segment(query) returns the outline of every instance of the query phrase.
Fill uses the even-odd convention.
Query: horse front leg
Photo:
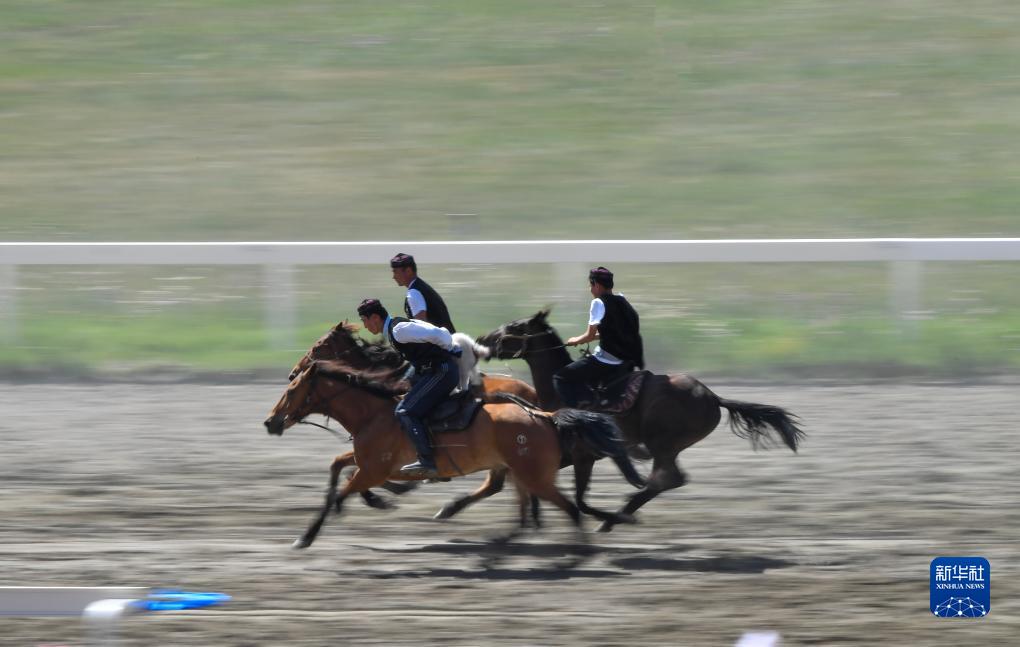
[[[292,544],[292,548],[299,549],[306,548],[312,544],[329,514],[334,506],[338,515],[342,508],[342,502],[346,495],[341,496],[337,490],[340,475],[343,469],[350,465],[353,459],[353,452],[335,457],[330,468],[330,476],[324,505],[319,514],[302,536]]]
[[[366,505],[372,508],[385,510],[391,509],[395,506],[384,498],[379,496],[370,490],[365,490],[359,494]],[[334,461],[333,469],[341,471],[353,465],[357,465],[353,450],[345,453],[336,457]],[[401,495],[404,492],[394,492]],[[382,486],[386,489],[386,483]],[[336,511],[339,512],[339,507]]]
[[[575,451],[573,457],[575,488],[575,500],[580,511],[597,518],[604,522],[621,523],[636,523],[635,517],[628,515],[600,510],[587,504],[584,498],[589,486],[596,458],[591,453],[580,451]]]
[[[630,496],[627,503],[618,513],[622,515],[631,515],[646,503],[665,491],[683,486],[687,481],[687,476],[676,463],[676,454],[666,457],[655,457],[651,473],[644,488]],[[610,520],[604,520],[597,530],[601,532],[607,532],[611,531],[616,522]]]
[[[504,486],[507,472],[507,468],[495,468],[490,470],[486,479],[483,483],[475,492],[458,498],[446,504],[432,517],[437,520],[443,520],[451,518],[468,506],[482,499],[487,498],[501,491]]]

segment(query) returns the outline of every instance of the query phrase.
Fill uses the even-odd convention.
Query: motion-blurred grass
[[[619,289],[640,311],[648,361],[652,369],[738,377],[885,377],[909,375],[960,377],[1017,372],[1020,367],[1020,313],[1012,263],[926,264],[917,306],[909,311],[890,301],[888,268],[879,264],[806,266],[794,264],[758,265],[623,265],[616,267]],[[0,373],[45,374],[136,373],[149,369],[214,373],[251,372],[282,377],[303,352],[336,321],[356,318],[355,305],[368,295],[381,298],[393,312],[400,312],[403,290],[392,283],[384,263],[380,266],[308,267],[295,269],[289,299],[273,292],[264,268],[231,267],[58,269],[24,267],[19,278],[21,316],[8,320],[9,344],[0,344]],[[531,267],[483,266],[422,267],[423,275],[444,293],[459,330],[478,335],[552,305],[551,321],[563,337],[581,333],[587,322],[585,267],[540,265]],[[522,362],[490,365],[488,370],[528,375]],[[292,336],[270,324],[291,321]]]
[[[373,2],[174,0],[159,3],[8,0],[0,5],[0,240],[89,240],[677,237],[1017,235],[1020,230],[1020,6],[1012,0],[830,0],[622,2]]]

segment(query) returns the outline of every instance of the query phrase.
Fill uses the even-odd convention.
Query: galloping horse
[[[393,378],[402,374],[407,365],[398,353],[386,345],[367,342],[357,336],[358,326],[341,322],[320,338],[292,370],[290,375],[292,380],[316,360],[341,360],[356,369],[386,369]],[[575,472],[575,500],[581,511],[604,521],[611,520],[617,523],[633,522],[633,517],[620,515],[592,507],[584,500],[594,463],[606,453],[584,442],[572,444],[564,458],[562,468],[573,464]],[[494,468],[475,491],[447,503],[433,517],[440,520],[450,518],[471,504],[499,493],[505,487],[506,468]],[[481,385],[483,389],[482,397],[485,402],[498,403],[507,401],[504,394],[508,393],[536,406],[538,399],[535,389],[523,381],[505,377],[483,376]],[[488,357],[489,348],[479,347],[467,335],[456,333],[455,338],[459,337],[464,352],[480,353]],[[386,509],[390,504],[367,489],[360,493],[366,504],[373,508]],[[399,483],[385,482],[382,487],[393,493],[400,495],[417,487],[417,483]],[[354,464],[353,451],[337,457],[342,469]],[[532,519],[539,525],[538,499],[532,499]],[[616,456],[614,459],[626,476],[628,468],[620,463],[625,457]],[[643,485],[635,475],[627,475],[628,480],[637,487]]]
[[[322,511],[293,547],[304,548],[312,544],[333,507],[339,513],[346,496],[380,485],[388,479],[411,480],[399,472],[400,466],[414,458],[416,451],[392,414],[396,399],[404,391],[387,375],[355,370],[343,363],[315,361],[293,380],[264,423],[269,434],[279,435],[311,413],[324,414],[338,420],[353,437],[357,468],[348,482],[337,491],[340,472],[346,465],[337,459],[331,466],[328,492]],[[551,502],[568,515],[575,527],[580,527],[580,511],[555,486],[562,454],[560,438],[591,434],[617,433],[616,425],[606,416],[568,409],[553,414],[528,410],[516,404],[485,404],[467,429],[444,433],[437,449],[437,464],[441,477],[451,478],[487,469],[506,468],[512,475],[520,497],[521,526],[525,521],[525,504],[530,494]]]
[[[289,379],[293,380],[316,360],[342,360],[354,369],[390,369],[393,376],[402,375],[409,366],[395,350],[384,344],[368,342],[357,336],[359,326],[344,321],[339,323],[316,341],[310,349],[297,363],[291,371]],[[481,398],[487,402],[507,402],[496,393],[509,393],[537,406],[538,399],[534,388],[525,382],[513,378],[484,375],[481,380]],[[467,502],[458,507],[453,502],[435,514],[435,519],[447,519],[466,505],[501,492],[505,484],[506,470],[500,467],[491,471],[480,487],[473,493],[462,498]],[[488,350],[476,346],[468,335],[456,332],[455,337],[462,349],[462,359],[471,353],[472,358]],[[373,508],[386,509],[391,506],[385,500],[367,489],[361,495],[365,503]],[[419,483],[396,483],[388,481],[381,486],[391,493],[400,495],[415,489]],[[336,458],[345,463],[344,467],[355,464],[353,452],[349,452]],[[461,365],[462,376],[469,374]],[[472,370],[477,360],[470,362]],[[534,513],[537,521],[537,502]]]
[[[642,443],[653,458],[653,467],[646,486],[631,496],[619,513],[627,517],[662,492],[685,485],[687,478],[676,462],[679,452],[701,440],[715,429],[721,418],[720,407],[729,410],[731,430],[739,436],[750,439],[754,447],[767,446],[772,440],[770,429],[776,431],[783,442],[795,453],[804,433],[796,424],[796,417],[780,407],[730,400],[719,397],[695,378],[683,374],[659,375],[648,373],[632,409],[614,416],[629,444]],[[529,364],[542,408],[551,410],[560,407],[560,400],[553,386],[553,373],[572,361],[560,337],[547,321],[548,310],[542,310],[531,317],[513,321],[486,335],[479,337],[477,341],[493,349],[495,357],[502,359],[522,358]],[[600,527],[600,531],[610,531],[616,521],[607,518]],[[581,477],[575,465],[576,479]]]

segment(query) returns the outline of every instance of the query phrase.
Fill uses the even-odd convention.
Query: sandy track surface
[[[785,406],[801,416],[809,436],[799,456],[782,449],[755,452],[724,425],[680,459],[692,482],[642,508],[639,524],[577,540],[558,511],[545,507],[546,529],[502,547],[488,540],[512,528],[515,504],[510,489],[446,522],[431,521],[431,515],[453,495],[477,487],[480,476],[429,486],[399,499],[395,511],[372,510],[353,499],[309,550],[289,549],[318,508],[332,455],[348,447],[319,429],[299,426],[279,438],[267,436],[260,423],[283,390],[278,386],[5,384],[0,391],[0,585],[72,586],[137,585],[229,592],[230,604],[200,611],[152,614],[123,621],[124,645],[731,645],[747,629],[781,631],[785,645],[1014,645],[1020,643],[1020,505],[1020,387],[1004,386],[867,386],[855,387],[710,385],[722,396]],[[928,568],[932,557],[979,554],[992,562],[992,612],[982,620],[934,619],[928,611]],[[0,618],[0,645],[83,644],[82,626],[75,618]],[[630,490],[610,464],[599,464],[591,502],[615,508]],[[570,488],[570,472],[564,471],[560,487]]]

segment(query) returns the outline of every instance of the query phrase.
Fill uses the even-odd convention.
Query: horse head
[[[314,384],[318,369],[318,364],[313,361],[308,364],[290,383],[283,395],[271,411],[264,424],[269,434],[280,436],[286,430],[299,422],[313,411],[316,399],[314,389]]]
[[[348,323],[344,320],[332,328],[315,342],[308,352],[299,360],[290,373],[288,379],[292,381],[316,360],[338,359],[354,348],[356,344],[353,333],[357,331],[357,326]]]
[[[477,338],[478,343],[482,344],[492,349],[492,356],[499,359],[514,359],[524,357],[529,351],[537,349],[536,342],[547,342],[556,339],[555,344],[562,344],[556,332],[548,322],[549,310],[548,306],[529,317],[519,319],[506,323],[495,330]]]
[[[267,432],[272,435],[282,435],[285,430],[297,424],[310,414],[323,414],[335,419],[352,432],[346,421],[348,416],[356,414],[362,407],[353,407],[339,397],[353,388],[384,398],[390,402],[386,405],[392,408],[396,398],[406,393],[409,387],[402,379],[404,370],[402,366],[397,368],[379,367],[362,368],[342,359],[338,360],[314,360],[289,384],[287,389],[264,422]]]
[[[308,352],[301,358],[291,371],[288,379],[292,381],[315,361],[320,360],[335,360],[339,359],[356,360],[361,358],[363,349],[361,341],[356,334],[360,328],[354,324],[350,324],[345,320],[339,323],[318,339]]]

